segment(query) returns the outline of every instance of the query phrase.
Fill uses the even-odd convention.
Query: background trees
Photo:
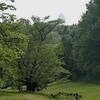
[[[57,30],[61,36],[62,43],[64,47],[64,51],[63,60],[65,61],[66,65],[64,67],[68,69],[72,74],[74,77],[74,79],[82,79],[88,81],[96,81],[100,80],[99,76],[100,70],[99,59],[100,54],[99,53],[100,42],[99,44],[100,36],[99,37],[100,30],[99,28],[100,24],[100,2],[97,0],[91,0],[91,2],[90,3],[85,6],[87,6],[87,10],[86,13],[84,13],[78,25],[65,26],[61,25]]]
[[[99,40],[100,42],[100,27],[99,29],[100,23],[100,2],[97,0],[91,0],[91,1],[87,6],[87,12],[84,14],[83,15],[81,21],[79,22],[77,34],[76,35],[77,37],[74,42],[74,52],[76,52],[76,57],[75,57],[77,61],[77,64],[78,68],[82,74],[82,75],[88,77],[85,79],[92,80],[97,80],[95,81],[99,80],[99,74],[100,68],[99,61],[100,63],[99,58],[100,60],[99,55],[100,55],[99,53],[100,45]]]

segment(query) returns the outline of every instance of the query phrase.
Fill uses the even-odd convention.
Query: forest
[[[32,22],[28,19],[23,18],[17,19],[15,15],[11,14],[10,15],[10,10],[12,11],[17,9],[13,6],[13,4],[14,0],[9,0],[7,1],[11,3],[11,5],[5,2],[0,2],[0,88],[3,89],[10,87],[13,89],[18,89],[19,91],[23,91],[23,86],[26,86],[26,91],[31,91],[35,92],[47,88],[47,85],[54,82],[63,80],[67,81],[68,80],[76,82],[76,81],[80,82],[95,83],[100,83],[100,28],[100,0],[92,0],[86,5],[87,9],[87,10],[82,16],[78,24],[69,25],[65,25],[63,19],[52,20],[48,20],[50,16],[44,16],[44,18],[41,18],[33,15],[31,18]]]

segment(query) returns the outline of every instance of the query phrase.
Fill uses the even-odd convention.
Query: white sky
[[[16,14],[18,19],[19,18],[26,18],[30,19],[32,15],[37,15],[35,16],[44,17],[50,15],[51,17],[51,19],[57,19],[60,13],[63,13],[64,17],[65,15],[66,20],[66,24],[69,25],[73,24],[74,23],[78,23],[78,21],[81,17],[82,13],[84,13],[86,11],[86,7],[85,4],[89,3],[90,0],[15,0],[15,6],[17,9]]]

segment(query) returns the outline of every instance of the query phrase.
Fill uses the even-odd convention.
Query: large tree
[[[30,33],[28,34],[28,38],[29,38],[27,50],[26,49],[25,54],[23,54],[19,60],[18,66],[19,68],[19,72],[20,78],[19,76],[19,81],[23,83],[27,86],[27,90],[29,90],[34,91],[39,89],[45,87],[46,84],[47,86],[47,83],[54,80],[55,79],[54,77],[58,75],[58,73],[65,73],[69,72],[65,70],[60,66],[64,63],[59,59],[61,58],[58,58],[60,54],[61,51],[62,53],[61,46],[60,48],[59,44],[52,44],[52,43],[50,39],[51,37],[52,39],[52,35],[49,35],[52,30],[59,24],[59,21],[46,21],[47,17],[45,17],[43,21],[39,18],[33,17],[32,18],[34,22],[30,29]]]
[[[92,78],[90,79],[100,80],[99,73],[100,75],[100,51],[99,53],[100,49],[100,27],[99,29],[100,23],[100,0],[91,0],[91,1],[87,6],[87,10],[85,14],[83,14],[81,21],[80,20],[78,27],[79,25],[79,29],[77,33],[77,37],[78,37],[74,42],[74,49],[76,53],[76,58],[78,63],[78,67],[83,74],[84,76],[85,74],[88,78],[88,79]]]

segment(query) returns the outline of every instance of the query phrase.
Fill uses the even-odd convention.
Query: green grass
[[[50,94],[52,93],[54,94],[59,92],[72,93],[78,93],[82,95],[82,99],[79,100],[100,100],[100,85],[96,84],[90,84],[75,82],[56,82],[51,84],[47,87],[47,89],[46,90],[42,90],[42,91],[38,93],[28,92],[29,93],[25,92],[21,92],[21,93],[17,91],[7,90],[0,90],[0,100],[57,100],[52,98],[51,98]],[[69,100],[76,100],[72,97],[70,97]]]
[[[47,90],[43,91],[45,93],[49,93],[47,94],[59,92],[60,90],[60,92],[73,93],[78,93],[82,95],[82,99],[80,100],[100,100],[100,85],[96,84],[88,84],[84,83],[72,82],[61,82],[57,83],[54,83],[50,85],[49,86]]]
[[[3,90],[1,91],[0,92],[0,100],[44,100],[46,98],[46,96],[36,93],[30,92],[26,92],[12,91],[7,90]],[[43,99],[43,98],[44,98],[44,99]]]

